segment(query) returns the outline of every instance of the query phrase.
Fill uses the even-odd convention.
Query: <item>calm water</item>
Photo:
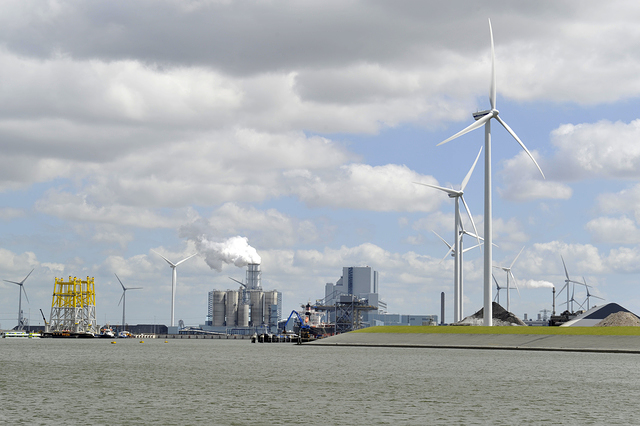
[[[506,425],[530,423],[537,424],[640,424],[640,383],[638,371],[640,356],[620,354],[590,354],[471,350],[321,347],[287,344],[252,344],[247,340],[146,340],[119,340],[113,345],[110,340],[0,340],[0,424],[57,425],[122,425],[143,424],[166,425],[261,425],[284,424],[368,425],[483,424]]]

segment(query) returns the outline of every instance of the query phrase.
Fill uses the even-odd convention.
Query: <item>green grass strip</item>
[[[512,334],[551,335],[588,335],[593,336],[597,335],[620,336],[640,336],[640,327],[550,327],[528,326],[496,326],[492,327],[478,326],[375,326],[353,331],[357,333],[381,333],[404,334]]]

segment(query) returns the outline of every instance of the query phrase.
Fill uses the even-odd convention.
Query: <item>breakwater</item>
[[[529,334],[470,334],[418,333],[414,334],[388,333],[364,333],[350,332],[308,343],[315,345],[382,347],[412,347],[454,349],[520,350],[539,351],[599,352],[606,353],[627,353],[640,354],[640,336],[582,335],[551,335]]]

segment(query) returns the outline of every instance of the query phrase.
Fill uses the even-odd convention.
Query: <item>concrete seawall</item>
[[[346,333],[312,342],[312,345],[383,347],[443,348],[456,349],[516,350],[545,351],[594,352],[613,353],[629,353],[640,354],[640,336],[600,336],[566,335],[491,334],[406,334],[384,333]]]

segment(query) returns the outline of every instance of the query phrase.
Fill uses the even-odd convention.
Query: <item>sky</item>
[[[511,291],[511,312],[532,317],[552,306],[551,285],[561,291],[565,277],[562,258],[572,279],[590,284],[590,293],[640,314],[640,25],[640,4],[631,1],[447,2],[423,1],[182,1],[91,2],[8,0],[0,17],[0,279],[19,282],[34,268],[24,286],[29,299],[22,307],[32,324],[42,324],[39,309],[50,315],[54,278],[95,276],[97,323],[120,324],[122,315],[120,278],[127,287],[143,287],[127,293],[127,324],[170,323],[171,269],[157,252],[175,262],[195,253],[199,254],[179,266],[175,316],[191,326],[205,323],[208,291],[238,287],[229,277],[243,280],[246,261],[261,261],[263,288],[283,292],[283,314],[324,296],[324,283],[338,281],[344,266],[370,266],[379,273],[379,292],[390,313],[440,315],[440,292],[446,293],[446,322],[453,318],[453,261],[437,234],[453,242],[454,204],[444,193],[412,182],[459,187],[483,144],[483,130],[477,130],[441,146],[437,144],[472,123],[472,112],[489,108],[490,61],[489,18],[494,31],[498,110],[539,162],[546,180],[512,137],[496,123],[492,128],[494,266],[509,266],[524,247],[512,269],[520,292]],[[478,248],[464,253],[464,316],[483,307],[482,253]],[[464,192],[478,232],[483,232],[483,153]],[[18,286],[0,282],[0,328],[17,325]],[[586,295],[583,287],[575,287],[574,299],[583,304]],[[495,278],[505,287],[507,273],[495,268]]]

